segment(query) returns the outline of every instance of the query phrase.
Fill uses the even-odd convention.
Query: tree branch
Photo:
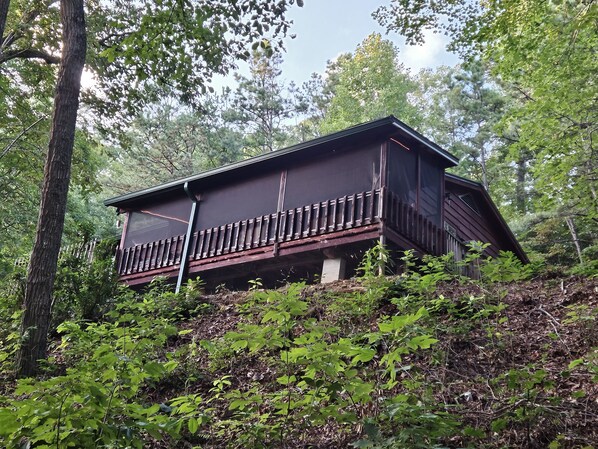
[[[25,134],[31,129],[47,117],[44,115],[36,121],[21,132],[10,144],[6,146],[0,154],[0,159],[5,156],[21,137]]]
[[[48,64],[60,64],[60,57],[52,55],[43,51],[34,49],[24,49],[22,50],[9,51],[5,53],[0,53],[0,64],[8,61],[14,59],[41,59]]]
[[[1,0],[0,3],[0,46],[2,46],[4,34],[5,27],[10,3],[10,0]]]

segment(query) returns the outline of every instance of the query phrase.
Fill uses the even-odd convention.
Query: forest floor
[[[175,394],[199,393],[204,397],[213,397],[217,379],[226,378],[226,391],[238,391],[226,400],[215,400],[213,411],[227,428],[214,437],[209,432],[194,442],[206,447],[237,446],[233,439],[247,433],[246,425],[262,426],[263,436],[257,429],[253,440],[270,447],[340,448],[358,440],[357,447],[525,447],[529,448],[598,447],[598,278],[544,276],[526,281],[485,285],[474,282],[452,281],[438,284],[433,292],[417,295],[407,292],[391,277],[381,289],[357,279],[304,287],[299,298],[308,304],[290,331],[293,338],[283,345],[296,348],[302,345],[296,340],[316,323],[336,330],[322,333],[322,340],[367,339],[369,334],[379,331],[380,322],[406,311],[405,304],[411,302],[411,311],[423,304],[430,312],[421,324],[425,333],[438,340],[431,348],[403,352],[394,386],[383,386],[380,359],[386,351],[385,342],[376,340],[377,352],[372,360],[359,366],[359,375],[373,384],[369,400],[338,406],[348,408],[356,417],[354,423],[332,413],[320,415],[302,402],[307,391],[323,409],[329,396],[324,395],[316,400],[310,385],[299,382],[301,372],[306,380],[306,366],[319,364],[306,358],[289,366],[282,366],[278,348],[263,341],[247,351],[231,351],[216,342],[232,345],[239,339],[225,338],[243,329],[243,324],[254,323],[249,332],[262,333],[258,325],[266,323],[263,311],[246,305],[255,292],[226,292],[202,297],[211,307],[210,312],[180,324],[189,333],[172,343],[171,350],[191,342],[213,342],[209,351],[196,351],[187,362],[198,368],[192,376],[163,384],[149,393],[157,402]],[[347,382],[347,374],[321,367],[322,372],[310,377],[330,382]],[[267,403],[280,401],[286,387],[297,407],[292,411]],[[378,288],[374,307],[361,308],[356,301],[368,301],[368,290]],[[264,423],[277,413],[288,413],[288,420],[270,428]],[[294,378],[286,385],[278,378],[287,371]],[[232,400],[245,401],[246,408],[231,407]],[[337,393],[342,397],[351,388],[344,386]],[[397,399],[406,401],[394,409],[387,404],[397,404]]]

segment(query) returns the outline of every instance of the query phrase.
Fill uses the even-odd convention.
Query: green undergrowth
[[[143,294],[124,289],[108,301],[115,306],[96,320],[63,321],[57,328],[60,336],[40,378],[13,381],[6,373],[0,405],[0,442],[7,448],[107,448],[176,447],[219,448],[284,448],[307,447],[406,448],[593,447],[598,373],[596,351],[596,302],[581,281],[573,294],[556,280],[527,280],[535,274],[509,253],[492,260],[482,257],[483,245],[474,246],[461,267],[453,265],[448,257],[416,259],[410,251],[401,256],[402,275],[382,276],[392,260],[386,249],[378,246],[366,254],[357,279],[322,287],[295,283],[277,290],[261,290],[257,284],[250,292],[209,296],[203,293],[200,282],[190,282],[180,294],[172,294],[168,285],[158,282]],[[560,306],[538,301],[538,287],[544,295],[561,294]],[[478,280],[459,275],[465,268],[475,267]]]

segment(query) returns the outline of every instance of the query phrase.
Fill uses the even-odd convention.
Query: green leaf
[[[8,436],[15,431],[19,429],[20,425],[17,419],[18,415],[14,410],[6,408],[0,410],[0,435]]]
[[[572,370],[573,369],[581,364],[585,363],[583,358],[579,358],[572,361],[568,364],[568,368]]]
[[[288,385],[292,383],[296,382],[296,376],[294,375],[289,376],[287,375],[283,375],[285,376],[278,377],[276,380],[279,384],[284,385]]]
[[[196,418],[192,417],[188,419],[188,429],[191,434],[195,434],[198,430],[199,428],[199,424]]]

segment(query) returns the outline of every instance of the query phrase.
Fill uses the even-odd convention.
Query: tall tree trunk
[[[482,183],[486,191],[489,191],[489,186],[487,172],[487,168],[486,153],[483,143],[480,148],[480,163],[482,171]]]
[[[4,32],[6,24],[10,2],[10,0],[0,0],[0,55],[2,52],[2,45],[4,41]]]
[[[585,263],[584,262],[581,247],[576,229],[573,221],[571,217],[565,217],[565,220],[570,232],[572,239],[573,242],[576,249],[577,255],[581,264]]]
[[[64,223],[78,109],[81,77],[85,60],[87,43],[83,0],[60,0],[62,32],[62,55],[55,93],[53,118],[47,158],[45,165],[40,210],[34,246],[30,261],[27,279],[21,330],[23,343],[17,356],[17,372],[19,376],[29,376],[38,372],[38,360],[46,358],[48,328],[51,309],[52,293]]]
[[[526,164],[526,160],[524,156],[520,154],[517,160],[516,165],[516,174],[515,197],[515,202],[516,210],[523,215],[526,211],[526,201],[525,180],[527,171]]]

